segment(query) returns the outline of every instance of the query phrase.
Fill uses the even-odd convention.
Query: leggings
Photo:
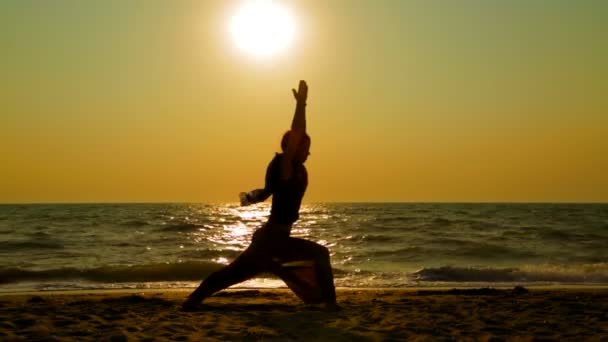
[[[207,277],[190,296],[190,300],[201,301],[215,293],[228,287],[247,280],[266,272],[281,276],[281,265],[287,262],[305,260],[310,260],[314,262],[318,283],[321,293],[321,301],[327,303],[335,303],[336,298],[329,253],[326,247],[311,241],[289,236],[289,230],[281,229],[277,225],[267,224],[255,232],[250,246],[231,263],[225,267]]]

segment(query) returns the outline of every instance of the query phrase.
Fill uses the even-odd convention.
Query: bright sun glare
[[[288,48],[293,39],[295,27],[294,22],[288,11],[276,3],[270,0],[251,0],[244,3],[232,18],[230,25],[230,31],[235,42],[238,47],[248,53],[257,57],[264,57],[274,55]]]

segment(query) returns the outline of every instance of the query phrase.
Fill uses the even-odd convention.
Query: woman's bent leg
[[[333,278],[333,274],[330,261],[329,251],[326,247],[311,241],[298,238],[289,237],[285,242],[281,244],[277,251],[277,257],[280,258],[282,263],[293,261],[306,260],[313,260],[315,264],[316,273],[320,288],[322,297],[324,302],[330,304],[336,304],[336,299],[335,288]]]

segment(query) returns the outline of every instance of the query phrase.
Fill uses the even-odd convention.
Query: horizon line
[[[303,202],[304,205],[309,204],[608,204],[608,201],[377,201],[372,200],[368,201],[317,201]],[[124,204],[138,205],[161,204],[204,204],[208,205],[221,204],[238,204],[238,201],[203,201],[199,202],[185,201],[119,201],[115,202],[107,201],[58,201],[54,202],[0,202],[0,205],[109,205]]]

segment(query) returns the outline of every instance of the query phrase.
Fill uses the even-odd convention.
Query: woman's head
[[[307,160],[311,143],[310,137],[305,133],[304,134],[297,147],[294,159],[296,162],[303,163]],[[285,152],[291,135],[291,131],[287,131],[283,136],[281,142],[281,148],[283,152]]]

